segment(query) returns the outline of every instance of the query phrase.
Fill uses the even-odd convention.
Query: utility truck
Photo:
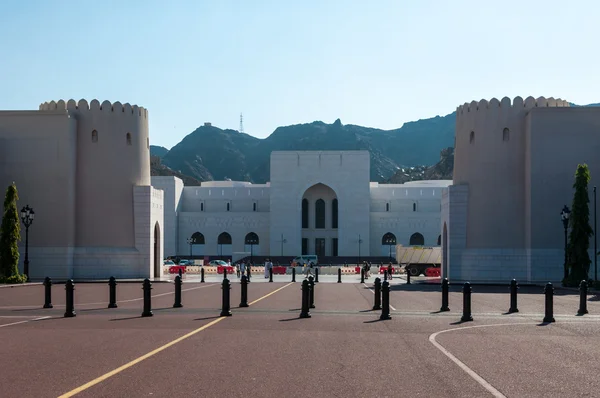
[[[406,246],[398,245],[396,247],[396,259],[399,265],[404,267],[411,276],[417,276],[421,274],[426,275],[426,270],[429,268],[441,268],[441,247]]]

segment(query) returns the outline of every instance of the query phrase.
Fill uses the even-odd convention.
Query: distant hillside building
[[[152,186],[164,190],[165,243],[165,255],[174,255],[217,256],[236,259],[236,253],[251,253],[261,256],[298,256],[302,254],[315,254],[320,257],[329,256],[381,256],[396,255],[395,244],[436,246],[441,244],[440,225],[441,193],[452,181],[420,181],[401,184],[380,184],[370,181],[370,155],[368,151],[276,151],[271,153],[270,182],[263,184],[252,184],[248,182],[224,181],[203,182],[200,187],[184,187],[182,181],[175,177],[152,177]]]
[[[550,98],[517,97],[512,101],[505,97],[500,101],[496,99],[467,103],[457,108],[455,155],[453,184],[444,190],[442,202],[442,275],[449,278],[451,282],[508,282],[513,278],[523,282],[536,282],[561,281],[563,277],[564,253],[564,230],[560,215],[563,205],[572,206],[574,175],[578,164],[588,163],[592,179],[589,189],[600,182],[600,107],[570,107],[567,101]],[[593,275],[593,240],[591,240],[590,255]]]

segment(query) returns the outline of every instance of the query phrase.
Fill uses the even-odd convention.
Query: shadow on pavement
[[[207,320],[220,318],[222,316],[211,316],[209,317],[197,318],[193,320],[198,321]]]

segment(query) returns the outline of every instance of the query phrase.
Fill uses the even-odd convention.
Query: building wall
[[[183,193],[184,187],[182,180],[173,176],[151,176],[152,186],[163,191],[164,195],[164,257],[177,255],[177,244],[179,235],[177,218],[181,208],[181,197]]]

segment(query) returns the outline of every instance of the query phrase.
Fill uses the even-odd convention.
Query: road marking
[[[374,294],[375,294],[374,290],[373,290],[365,283],[363,283],[364,286]],[[395,308],[390,304],[389,306],[391,310],[396,311],[398,310]]]
[[[45,317],[41,317],[27,320],[15,322],[7,324],[4,324],[0,325],[0,328],[16,325],[26,323],[33,321],[35,321],[50,318],[50,316],[43,316]]]
[[[28,306],[0,306],[0,309],[17,309],[21,308],[26,309],[32,308],[33,309],[40,308],[39,304],[35,306],[30,305]],[[190,291],[219,285],[221,284],[215,283],[207,284],[202,286],[185,289],[182,289],[182,292]],[[77,307],[93,305],[104,305],[109,302],[97,302],[95,303],[75,303],[76,308]],[[123,300],[118,300],[117,304],[121,303],[139,301],[143,300],[143,296],[139,298]],[[152,298],[175,294],[173,290],[172,292],[168,292],[154,295],[151,296]],[[58,304],[53,307],[65,307],[65,304]]]
[[[86,390],[95,385],[100,383],[109,378],[137,364],[186,339],[210,327],[227,318],[228,317],[219,317],[219,318],[172,341],[158,348],[123,365],[89,382],[66,393],[57,398],[65,398],[72,397],[77,394]],[[269,293],[248,304],[251,305],[263,299],[268,297],[288,286],[294,283],[290,283]]]
[[[505,398],[507,397],[495,388],[483,378],[461,361],[436,341],[436,337],[440,334],[453,331],[489,327],[523,325],[534,325],[537,323],[507,323],[505,324],[477,325],[448,329],[434,333],[429,336],[429,341],[470,376],[479,384],[492,394],[495,398]]]

